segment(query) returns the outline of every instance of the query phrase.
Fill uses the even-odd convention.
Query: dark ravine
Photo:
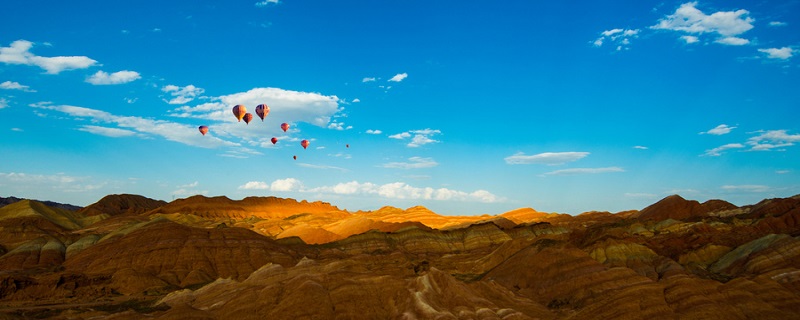
[[[641,210],[616,213],[590,212],[575,216],[541,213],[527,207],[494,216],[468,217],[442,217],[422,207],[403,209],[387,207],[375,212],[347,212],[327,203],[269,197],[238,200],[197,196],[166,203],[135,195],[111,195],[78,211],[62,210],[29,200],[0,208],[0,318],[63,318],[166,319],[295,318],[518,319],[787,319],[800,317],[800,197],[769,199],[741,208],[719,199],[701,203],[674,195]],[[307,244],[303,239],[319,239],[318,244]]]

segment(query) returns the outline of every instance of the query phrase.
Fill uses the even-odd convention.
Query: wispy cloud
[[[159,136],[167,140],[194,146],[209,148],[241,146],[237,143],[229,142],[210,135],[203,136],[198,134],[196,127],[162,120],[157,120],[128,116],[119,116],[100,110],[76,106],[62,105],[51,105],[47,103],[29,105],[35,108],[61,112],[77,118],[88,118],[94,122],[109,123],[116,124],[119,128],[129,129],[141,133]],[[97,129],[98,127],[91,129],[92,125],[89,130],[84,127],[85,131],[97,134],[109,133],[108,129]]]
[[[90,176],[73,176],[60,173],[56,174],[34,174],[18,172],[14,172],[6,173],[0,172],[0,184],[9,183],[15,186],[16,190],[28,189],[37,190],[51,190],[61,192],[70,192],[72,193],[85,192],[100,189],[108,183],[95,181]]]
[[[729,143],[712,149],[706,150],[704,154],[706,156],[721,156],[723,152],[724,151],[732,149],[740,149],[745,147],[745,146],[739,143]]]
[[[616,51],[628,50],[632,39],[637,38],[640,32],[640,29],[627,29],[618,28],[614,29],[608,30],[603,31],[597,39],[592,42],[593,46],[600,47],[609,43],[614,46]]]
[[[405,73],[400,73],[398,74],[397,74],[388,80],[388,81],[393,82],[400,82],[407,78],[409,74]]]
[[[504,202],[506,199],[493,194],[485,190],[479,190],[472,192],[467,192],[443,188],[415,187],[402,182],[389,183],[380,185],[368,182],[362,183],[356,181],[352,181],[329,186],[325,186],[304,190],[304,192],[310,192],[327,193],[343,195],[376,195],[384,198],[397,199],[425,200],[454,201],[493,203]]]
[[[180,87],[175,85],[169,85],[162,87],[162,91],[170,94],[173,98],[169,100],[163,100],[170,104],[184,104],[190,102],[203,93],[205,90],[201,88],[196,87],[193,85],[189,85],[184,87]]]
[[[785,22],[779,21],[770,21],[768,25],[772,27],[779,27],[786,26],[789,25]]]
[[[5,108],[9,106],[9,101],[7,99],[0,97],[0,109],[1,109]]]
[[[415,157],[408,158],[408,162],[390,162],[380,166],[386,168],[409,169],[414,169],[429,168],[434,167],[439,164],[431,158]]]
[[[109,137],[123,137],[132,136],[138,134],[134,131],[116,128],[105,127],[90,125],[85,125],[77,130],[88,132],[94,134],[101,135]]]
[[[579,160],[589,155],[589,152],[547,152],[534,155],[525,155],[522,151],[514,155],[509,156],[504,159],[507,164],[535,164],[558,165]]]
[[[602,168],[576,168],[556,170],[542,174],[546,176],[559,175],[570,175],[593,174],[605,173],[618,172],[624,172],[625,170],[619,167],[606,167]]]
[[[257,7],[265,7],[269,5],[275,5],[279,4],[279,0],[264,0],[262,1],[256,2],[255,5]]]
[[[750,43],[751,42],[747,39],[736,37],[730,36],[732,37],[728,37],[720,38],[714,41],[715,42],[721,44],[727,45],[738,46],[746,45]]]
[[[722,135],[730,133],[733,129],[738,128],[736,127],[729,126],[725,124],[721,124],[716,127],[707,131],[698,133],[701,134]]]
[[[433,139],[431,137],[442,133],[440,130],[427,128],[428,129],[417,130],[413,130],[400,133],[388,136],[389,138],[401,140],[411,139],[407,145],[409,147],[419,147],[427,144],[441,142]]]
[[[138,72],[126,70],[115,72],[110,74],[103,71],[99,71],[86,79],[86,82],[90,83],[94,85],[112,85],[128,83],[136,80],[142,78]]]
[[[766,57],[770,59],[787,60],[792,57],[797,50],[793,49],[789,47],[784,47],[780,48],[776,48],[758,49],[759,52],[766,54]]]
[[[767,151],[784,147],[793,146],[795,142],[800,142],[800,134],[788,134],[786,130],[771,130],[767,131],[763,131],[758,135],[748,139],[747,144],[751,146],[750,150],[757,151]]]
[[[375,82],[377,79],[374,77],[364,77],[362,80],[362,82],[366,83],[367,82]]]
[[[637,146],[632,147],[635,149],[646,150],[650,149],[648,147],[644,146],[637,145]]]
[[[724,190],[735,192],[748,192],[761,193],[770,191],[771,189],[770,187],[763,185],[724,185],[720,187]]]
[[[26,40],[18,40],[11,43],[10,47],[0,47],[0,62],[8,64],[16,64],[37,66],[43,69],[49,74],[57,74],[65,70],[84,69],[96,65],[97,61],[84,56],[64,56],[46,57],[33,54],[29,51],[33,47],[34,43]]]
[[[17,82],[7,81],[0,83],[0,89],[13,90],[18,90],[26,92],[35,92],[37,91],[29,88],[31,87],[24,85],[23,85]]]
[[[377,135],[382,134],[382,131],[381,130],[377,130],[369,129],[365,131],[367,132],[365,133],[370,134]]]
[[[350,171],[346,169],[339,167],[327,165],[320,165],[304,163],[298,163],[297,165],[301,167],[309,168],[313,169],[332,170],[336,170],[344,172]]]

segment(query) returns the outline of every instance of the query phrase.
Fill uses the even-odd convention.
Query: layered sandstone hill
[[[192,197],[161,205],[157,201],[131,195],[114,195],[79,212],[56,210],[38,202],[26,201],[0,208],[0,318],[117,319],[330,319],[791,319],[800,317],[800,197],[768,199],[753,205],[737,207],[718,199],[701,203],[672,195],[640,211],[584,213],[576,216],[539,212],[526,207],[495,216],[441,216],[421,206],[404,209],[386,207],[370,212],[347,212],[329,204],[268,197],[233,200],[223,197]]]

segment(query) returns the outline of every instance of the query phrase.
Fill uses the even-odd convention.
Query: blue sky
[[[5,1],[0,8],[0,194],[87,205],[110,193],[133,193],[168,201],[197,194],[234,198],[271,195],[329,202],[347,210],[374,210],[386,204],[403,208],[421,204],[441,214],[496,214],[520,207],[575,214],[586,211],[640,209],[672,193],[703,201],[719,197],[739,205],[800,193],[800,57],[800,1],[683,1],[652,3],[637,1],[576,2],[570,1],[248,1],[149,1],[100,3],[95,1]],[[251,113],[262,102],[272,110],[263,122],[257,117],[248,125],[235,119],[231,107],[243,103]],[[211,131],[203,137],[196,127],[208,125]],[[284,121],[293,126],[286,134],[278,126]],[[312,142],[306,151],[299,144],[303,138]]]

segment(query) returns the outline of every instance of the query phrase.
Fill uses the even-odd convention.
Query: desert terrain
[[[527,207],[495,215],[445,217],[420,206],[408,208],[384,207],[374,211],[348,212],[328,203],[269,197],[230,198],[197,196],[166,202],[135,195],[109,195],[84,208],[6,197],[0,210],[0,319],[516,319],[800,319],[800,196],[770,199],[740,207],[722,200],[693,201],[674,194],[639,210],[619,212],[588,212],[578,215],[539,212]]]

